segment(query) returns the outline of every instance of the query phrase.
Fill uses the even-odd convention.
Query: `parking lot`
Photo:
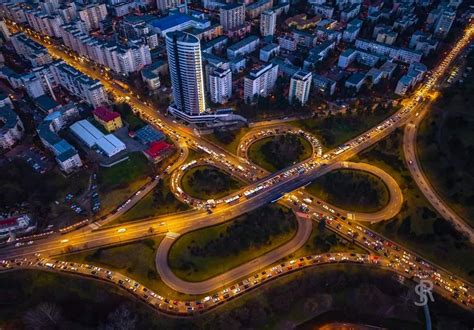
[[[6,157],[11,160],[15,158],[19,158],[24,159],[27,164],[36,172],[40,174],[43,174],[51,170],[54,166],[54,162],[42,151],[33,145],[19,145],[7,154]]]

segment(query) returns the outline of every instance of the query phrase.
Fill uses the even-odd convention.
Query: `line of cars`
[[[388,267],[395,270],[416,281],[422,279],[429,277],[433,280],[439,292],[461,304],[472,308],[474,303],[474,297],[466,283],[450,274],[402,248],[395,243],[366,228],[361,225],[342,220],[338,217],[315,212],[312,215],[312,219],[318,221],[325,221],[327,227],[340,235],[370,251],[386,258]],[[439,275],[434,277],[435,273]],[[441,278],[444,282],[440,281]]]
[[[286,275],[303,268],[325,264],[347,262],[357,263],[378,264],[381,260],[376,260],[367,255],[359,254],[337,253],[336,254],[312,255],[295,259],[272,266],[266,269],[252,274],[238,282],[201,299],[192,301],[182,301],[161,296],[134,280],[119,273],[115,273],[107,269],[93,265],[43,258],[37,253],[34,258],[25,258],[9,260],[0,260],[0,271],[18,268],[37,268],[50,271],[68,272],[110,282],[116,284],[146,303],[160,311],[165,313],[183,316],[188,316],[210,310],[240,295],[250,291],[272,280],[277,277]]]

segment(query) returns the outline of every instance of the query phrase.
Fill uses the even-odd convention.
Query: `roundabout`
[[[274,127],[253,129],[242,137],[237,150],[238,157],[246,159],[268,171],[275,171],[311,158],[320,158],[322,154],[322,147],[320,142],[317,138],[305,131],[294,127],[290,125],[281,125]],[[263,156],[261,148],[264,147]]]

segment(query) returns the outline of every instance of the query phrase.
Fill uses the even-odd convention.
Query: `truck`
[[[232,204],[234,202],[238,201],[240,197],[240,195],[236,195],[236,196],[226,199],[225,202],[227,204]]]

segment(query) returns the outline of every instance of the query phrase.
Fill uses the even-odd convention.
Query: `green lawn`
[[[389,107],[386,109],[378,109],[374,111],[364,111],[359,113],[330,115],[330,116],[322,118],[316,118],[308,119],[292,122],[292,124],[305,130],[317,136],[320,140],[324,150],[330,149],[343,143],[364,132],[382,121],[396,111],[397,107]]]
[[[380,210],[388,204],[390,197],[389,191],[383,181],[373,174],[361,171],[351,170],[336,170],[314,180],[313,183],[305,188],[308,192],[321,199],[342,209],[359,212],[374,212]]]
[[[129,196],[135,192],[148,181],[153,173],[153,168],[142,153],[129,153],[129,159],[110,168],[100,167],[98,174],[98,184],[102,207],[101,210],[101,214],[104,214],[110,211],[120,203],[126,200]]]
[[[474,226],[474,172],[474,113],[471,108],[474,103],[474,75],[472,72],[461,86],[453,86],[442,92],[440,99],[433,107],[420,126],[417,142],[419,158],[424,171],[437,191],[450,206],[469,223]],[[471,60],[474,64],[474,54]]]
[[[283,260],[292,259],[298,257],[317,254],[332,253],[368,253],[365,250],[350,242],[326,228],[320,226],[319,223],[314,222],[312,232],[305,245],[294,253],[284,258]]]
[[[403,131],[399,129],[386,138],[351,160],[366,162],[379,167],[391,175],[398,182],[404,197],[404,203],[400,212],[397,216],[389,220],[369,226],[374,230],[412,250],[430,260],[456,273],[470,281],[474,281],[474,260],[472,256],[474,252],[474,246],[452,229],[448,222],[440,218],[417,187],[405,165],[402,148],[402,139]]]
[[[249,128],[241,128],[236,131],[222,132],[205,135],[204,137],[208,140],[220,146],[226,150],[232,153],[236,154],[238,146],[242,137],[251,129]]]
[[[288,241],[295,235],[297,228],[295,216],[289,210],[273,205],[265,210],[259,209],[248,214],[243,215],[231,221],[215,226],[202,229],[183,235],[173,244],[168,257],[170,267],[177,276],[188,281],[202,281],[225,272],[274,249]],[[281,218],[279,208],[286,214],[285,218]],[[279,229],[277,234],[271,234],[280,226],[286,226]]]
[[[188,210],[189,206],[177,200],[170,190],[169,187],[169,178],[164,179],[159,182],[156,188],[140,200],[136,205],[123,215],[113,222],[111,224],[123,223],[161,215],[173,213],[181,211]]]
[[[213,166],[204,165],[202,166],[195,166],[186,171],[181,180],[182,187],[185,192],[192,197],[204,200],[221,198],[228,195],[244,186],[243,182],[231,176],[225,172]]]
[[[124,244],[108,248],[101,248],[60,257],[59,260],[66,260],[76,262],[91,264],[104,267],[116,272],[119,272],[126,275],[158,293],[164,295],[171,297],[177,297],[186,298],[191,296],[180,294],[167,287],[161,280],[156,270],[155,264],[156,250],[163,237],[150,238],[139,241]]]
[[[304,138],[298,135],[293,135],[291,136],[296,137],[297,145],[302,147],[298,152],[295,145],[286,143],[287,139],[279,135],[280,136],[268,137],[257,141],[250,146],[248,150],[248,156],[251,161],[270,172],[275,172],[282,169],[311,157],[313,151],[310,143]]]
[[[105,189],[112,189],[115,187],[123,187],[140,178],[146,177],[152,174],[152,169],[145,156],[141,152],[129,153],[129,159],[118,164],[108,168],[104,167],[100,167],[98,178],[98,181],[101,187]]]

